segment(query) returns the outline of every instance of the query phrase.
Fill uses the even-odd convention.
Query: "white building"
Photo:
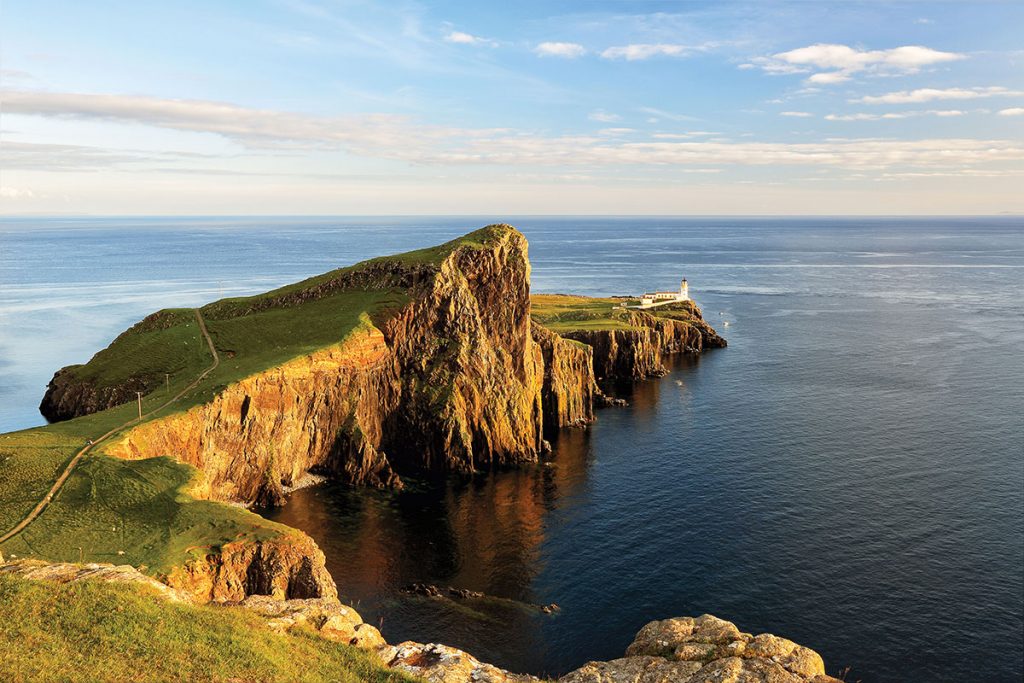
[[[687,280],[683,277],[678,291],[666,291],[648,292],[641,295],[638,308],[648,308],[669,303],[685,301],[690,300]]]

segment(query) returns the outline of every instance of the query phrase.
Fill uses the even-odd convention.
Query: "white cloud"
[[[787,117],[802,118],[808,118],[814,116],[811,113],[802,111],[783,111],[778,113],[781,116]]]
[[[866,121],[889,120],[903,119],[924,116],[953,117],[963,116],[966,112],[959,110],[928,110],[926,111],[917,111],[891,112],[882,114],[872,113],[858,113],[842,115],[834,114],[825,115],[824,119],[831,121]]]
[[[598,134],[605,136],[612,136],[612,137],[624,135],[636,132],[635,129],[626,127],[613,127],[611,128],[604,128],[599,130]]]
[[[1003,109],[998,112],[998,115],[1003,116],[1024,116],[1024,108],[1018,108],[1011,108]]]
[[[760,67],[767,73],[775,75],[811,73],[806,82],[821,85],[835,84],[849,80],[855,73],[909,74],[918,72],[921,68],[965,58],[963,54],[939,51],[923,46],[904,46],[883,50],[862,50],[845,45],[820,43],[764,57],[756,58],[751,62]]]
[[[534,47],[534,52],[538,55],[544,57],[549,56],[567,58],[577,58],[586,54],[586,48],[579,44],[568,42],[543,42]]]
[[[6,113],[139,124],[180,131],[220,135],[250,149],[338,149],[358,156],[429,165],[545,166],[555,168],[579,166],[616,168],[635,167],[811,166],[867,169],[938,170],[990,163],[1024,161],[1024,142],[993,139],[833,139],[810,143],[736,142],[712,139],[692,140],[661,137],[644,139],[586,135],[545,136],[519,130],[452,128],[420,123],[407,118],[380,114],[354,117],[324,117],[243,107],[221,102],[174,100],[147,97],[22,91],[7,91],[0,94]],[[145,163],[162,163],[160,159],[142,159],[135,153],[118,162],[118,150],[80,148],[81,164],[128,163],[142,171]],[[68,150],[60,145],[26,151],[36,169],[59,170],[69,157]],[[686,131],[688,137],[715,135],[708,131]],[[5,163],[9,163],[11,146],[5,142]]]
[[[621,120],[621,116],[602,110],[595,110],[588,115],[588,119],[599,122],[608,123],[613,123]]]
[[[29,189],[24,189],[5,186],[0,186],[0,198],[16,200],[19,199],[30,199],[36,196],[35,192]]]
[[[938,100],[967,100],[1001,96],[1024,96],[1024,91],[1011,90],[1001,86],[992,86],[990,87],[958,88],[935,89],[931,88],[924,88],[908,91],[899,91],[887,93],[879,96],[867,96],[849,101],[870,104],[895,104],[920,103]]]
[[[807,83],[819,85],[829,85],[848,81],[851,77],[848,72],[827,72],[817,73],[812,75],[806,79]]]
[[[444,40],[451,43],[482,46],[496,46],[496,42],[492,40],[467,33],[453,30],[444,36]]]
[[[684,45],[674,44],[630,44],[630,45],[610,47],[601,52],[601,57],[608,59],[624,59],[628,61],[642,60],[657,56],[670,56],[675,57],[684,56],[692,50]]]

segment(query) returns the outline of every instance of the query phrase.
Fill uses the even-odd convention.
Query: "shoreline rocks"
[[[706,614],[699,617],[680,617],[650,622],[639,631],[621,659],[589,662],[559,678],[558,683],[843,683],[826,674],[823,660],[815,651],[784,638],[770,634],[751,635],[740,631],[734,623]],[[541,679],[527,674],[515,674],[483,662],[464,651],[441,644],[408,641],[389,646],[377,628],[364,622],[358,612],[333,597],[281,599],[272,595],[251,595],[241,600],[217,602],[222,609],[247,609],[263,617],[270,629],[283,635],[293,628],[309,628],[319,636],[374,652],[385,666],[417,676],[432,683],[540,683]],[[0,559],[0,574],[14,574],[30,580],[61,582],[96,581],[139,584],[155,590],[158,599],[189,602],[195,597],[167,586],[127,565],[51,563],[34,560],[17,560],[4,564]],[[436,586],[417,584],[424,591],[432,594]],[[476,597],[482,593],[466,591],[466,597]]]

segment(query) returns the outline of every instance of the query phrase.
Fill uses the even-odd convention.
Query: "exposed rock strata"
[[[664,356],[681,353],[699,353],[707,348],[724,347],[727,343],[703,319],[700,309],[691,301],[659,307],[657,316],[641,310],[616,310],[616,317],[631,329],[577,330],[565,332],[564,337],[582,342],[593,348],[593,362],[594,374],[599,380],[636,379],[663,376],[667,371],[664,365]]]
[[[75,583],[85,581],[98,581],[110,583],[127,583],[143,585],[155,591],[165,599],[176,602],[188,601],[190,597],[171,587],[142,573],[131,565],[115,565],[103,563],[76,564],[70,563],[52,563],[36,560],[13,560],[5,564],[0,554],[0,574],[16,575],[27,579],[60,583]]]
[[[326,569],[324,555],[312,539],[297,531],[293,537],[262,541],[239,541],[226,544],[202,557],[188,561],[163,578],[169,586],[199,602],[239,601],[253,595],[270,596],[277,599],[337,598],[337,587]]]
[[[532,330],[533,338],[539,345],[542,353],[544,373],[542,392],[543,421],[545,428],[550,429],[591,424],[594,420],[594,408],[604,398],[595,381],[593,366],[593,350],[590,346],[565,339],[535,323]]]
[[[544,375],[541,348],[532,338],[529,311],[529,268],[526,239],[512,228],[499,228],[487,246],[458,247],[433,269],[417,263],[408,279],[411,302],[385,321],[335,347],[325,349],[230,385],[208,404],[134,428],[107,450],[112,455],[136,459],[168,454],[197,466],[204,476],[193,495],[220,500],[271,503],[281,500],[282,487],[294,484],[307,470],[318,469],[354,483],[382,486],[400,485],[399,472],[465,472],[536,460],[543,447],[541,400]],[[389,278],[399,282],[402,263],[388,265]]]

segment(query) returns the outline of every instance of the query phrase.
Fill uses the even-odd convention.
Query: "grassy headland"
[[[437,265],[458,247],[487,248],[513,228],[507,226],[489,226],[439,246],[362,262],[254,296],[222,299],[200,309],[221,360],[220,365],[180,399],[162,410],[155,410],[185,388],[211,364],[210,354],[191,309],[167,309],[153,314],[126,331],[87,363],[68,368],[74,378],[95,386],[113,386],[132,378],[144,380],[148,389],[141,402],[148,421],[210,401],[229,384],[315,351],[342,343],[354,333],[382,322],[409,300],[401,286],[360,285],[359,274]],[[234,506],[194,499],[185,492],[196,470],[167,458],[125,462],[102,454],[102,445],[84,458],[49,506],[26,530],[0,545],[4,554],[60,561],[112,561],[146,567],[150,573],[160,573],[185,561],[191,555],[241,539],[262,539],[294,532]],[[0,534],[27,516],[76,452],[89,441],[131,420],[138,414],[135,400],[111,408],[48,426],[0,435]]]

